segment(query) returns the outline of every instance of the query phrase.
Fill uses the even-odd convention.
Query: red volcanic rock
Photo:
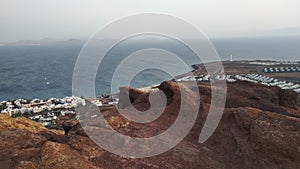
[[[168,81],[164,81],[166,82],[162,82],[158,87],[160,90],[164,92],[167,98],[167,103],[168,105],[172,103],[173,99],[173,96],[176,94],[180,97],[179,87],[177,83],[176,82]]]
[[[259,115],[262,111],[262,110],[254,108],[248,107],[244,107],[246,108],[242,108],[234,109],[233,112],[234,117],[238,126],[242,126],[250,129],[251,125],[255,119],[257,119]]]
[[[119,108],[123,108],[127,107],[131,104],[141,95],[145,95],[148,93],[141,90],[135,89],[128,87],[122,87],[118,90],[120,90],[119,97],[119,101],[118,106]]]
[[[13,168],[17,166],[20,161],[32,161],[36,160],[43,144],[47,141],[46,138],[38,134],[32,133],[26,130],[18,129],[20,130],[14,129],[10,130],[8,130],[0,132],[0,168]]]
[[[48,169],[59,168],[63,169],[64,168],[74,168],[89,169],[96,168],[95,166],[91,165],[87,159],[81,155],[78,151],[71,149],[69,145],[52,142],[46,142],[43,146],[41,152],[40,168]]]
[[[32,169],[40,167],[39,166],[33,162],[31,161],[21,161],[20,164],[15,168],[18,169]]]
[[[201,100],[197,100],[196,94],[186,84],[171,82],[164,82],[157,88],[165,93],[167,100],[167,105],[158,119],[147,123],[137,123],[123,117],[114,107],[101,111],[108,124],[118,132],[128,136],[142,138],[155,136],[163,132],[171,126],[177,118],[181,101],[180,88],[186,92],[187,97],[185,101],[187,114],[194,109],[197,103],[201,103],[196,122],[190,132],[177,146],[166,152],[153,157],[138,159],[117,156],[103,149],[87,136],[80,124],[92,124],[86,128],[101,137],[101,131],[106,130],[109,126],[101,125],[99,116],[88,119],[82,123],[72,120],[63,122],[62,125],[67,135],[58,135],[49,131],[37,123],[33,123],[34,128],[30,128],[27,119],[12,120],[7,116],[0,116],[0,168],[16,168],[20,169],[35,168],[72,168],[76,169],[95,168],[109,168],[113,169],[126,168],[191,168],[246,169],[260,168],[285,169],[292,169],[299,168],[300,160],[300,122],[298,106],[295,102],[296,98],[294,92],[284,91],[275,87],[269,87],[247,82],[229,83],[226,107],[222,119],[213,135],[203,145],[198,142],[200,132],[204,124],[210,108],[210,95],[211,91],[209,86],[198,86],[201,94]],[[129,94],[131,103],[137,108],[144,109],[149,105],[149,99],[150,91],[145,91],[122,87],[120,95],[122,98],[122,93]],[[131,113],[132,109],[124,104],[123,111]],[[96,110],[90,110],[90,113],[100,113]],[[153,107],[153,111],[157,111],[159,107]],[[141,151],[148,151],[146,147]],[[107,137],[108,142],[111,137]],[[129,141],[124,138],[124,142]]]
[[[149,108],[150,104],[149,103],[149,93],[152,91],[147,91],[138,89],[134,89],[129,87],[121,87],[120,89],[119,98],[119,102],[118,107],[121,108],[125,108],[132,104],[136,106],[139,106],[139,104],[143,104],[143,107],[145,107]],[[164,92],[166,97],[167,97],[167,104],[169,105],[172,101],[174,94],[177,93],[180,95],[179,92],[179,87],[177,83],[176,82],[168,81],[164,81],[166,82],[162,82],[157,88]],[[129,100],[128,98],[129,95]]]
[[[300,134],[300,119],[271,112],[267,112],[256,109],[250,108],[240,108],[234,112],[234,116],[236,121],[237,127],[232,129],[234,138],[238,147],[239,153],[247,159],[248,159],[248,163],[255,162],[258,168],[297,168],[300,163]]]
[[[63,128],[65,132],[65,135],[67,135],[69,131],[77,125],[79,124],[79,121],[75,120],[67,120],[63,122],[62,125]]]
[[[26,130],[33,133],[37,133],[49,131],[44,127],[39,124],[39,123],[26,118],[20,117],[22,118],[11,118],[8,114],[2,113],[4,114],[0,114],[0,132],[3,131],[11,129],[21,129]]]
[[[292,91],[288,90],[283,90],[278,87],[273,87],[265,86],[260,84],[244,81],[239,81],[232,83],[227,83],[227,91],[226,104],[226,108],[252,107],[266,111],[276,112],[277,113],[296,116],[296,117],[300,117],[300,115],[297,103],[298,102],[296,93]],[[201,95],[202,102],[210,104],[210,98],[211,92],[209,86],[200,86],[199,90]]]
[[[119,98],[118,107],[120,108],[124,108],[130,106],[131,102],[129,99],[129,92],[130,88],[126,87],[121,87],[123,88],[119,88],[120,92],[119,94]]]
[[[279,103],[280,105],[288,108],[295,109],[297,106],[297,101],[298,97],[297,93],[293,92],[295,91],[289,90],[282,90],[279,95]]]

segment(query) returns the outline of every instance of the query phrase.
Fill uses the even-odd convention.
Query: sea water
[[[68,96],[72,95],[72,78],[75,62],[84,44],[84,40],[82,43],[74,44],[45,45],[37,46],[0,46],[0,100],[5,100],[23,98],[29,99],[36,98],[44,98]],[[246,38],[224,39],[213,39],[212,41],[222,60],[228,60],[232,54],[234,60],[262,60],[266,59],[273,60],[300,60],[300,37],[278,37],[276,38]],[[155,47],[167,50],[186,58],[190,65],[198,62],[192,58],[193,53],[181,46],[177,42],[171,41],[153,41],[143,43],[135,41],[125,42],[113,48],[105,57],[104,64],[100,64],[95,82],[96,88],[95,95],[106,94],[110,94],[110,82],[115,68],[124,58],[133,52],[144,48]],[[162,81],[172,79],[170,75],[165,72],[152,69],[142,71],[135,77],[131,83],[131,87],[143,87],[156,84]]]

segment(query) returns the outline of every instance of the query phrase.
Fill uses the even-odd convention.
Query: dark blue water
[[[62,47],[56,46],[16,46],[14,47],[0,47],[0,56],[1,60],[0,67],[0,99],[31,98],[47,98],[52,96],[56,96],[58,97],[66,95],[70,95],[70,90],[71,82],[70,77],[72,76],[73,66],[75,64],[76,58],[81,47],[79,46],[66,46]]]
[[[75,63],[83,44],[61,45],[29,46],[0,46],[0,100],[4,100],[22,98],[39,98],[60,97],[72,95],[72,76]],[[257,38],[253,39],[224,39],[212,40],[222,59],[228,60],[231,53],[235,59],[254,60],[258,59],[293,60],[300,60],[300,38]],[[162,42],[152,41],[151,42],[139,43],[132,42],[120,45],[108,53],[109,57],[107,57],[104,64],[100,65],[99,72],[96,79],[96,92],[98,95],[110,92],[110,80],[114,69],[122,59],[134,51],[148,47],[157,47],[164,48],[190,60],[190,64],[195,63],[192,52],[187,49],[182,48],[177,42],[166,41]],[[132,83],[132,87],[141,87],[159,83],[159,82],[172,78],[167,74],[157,70],[147,70],[137,75]]]

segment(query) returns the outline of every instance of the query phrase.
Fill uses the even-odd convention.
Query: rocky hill
[[[190,93],[188,102],[192,107],[194,102],[201,102],[196,122],[191,131],[177,146],[165,153],[152,157],[141,159],[125,158],[110,153],[97,146],[86,134],[78,121],[65,121],[61,124],[65,131],[49,130],[32,121],[22,118],[13,119],[4,114],[0,114],[0,169],[15,168],[21,169],[34,168],[57,168],[78,168],[82,169],[97,168],[195,168],[245,169],[255,169],[259,168],[274,169],[294,169],[299,167],[300,163],[300,110],[297,104],[298,94],[275,87],[269,87],[248,82],[227,83],[228,91],[226,106],[222,119],[216,131],[208,141],[202,144],[198,142],[199,135],[207,116],[210,105],[211,90],[209,85],[203,84],[198,85],[201,96],[200,100],[195,100],[194,93]],[[134,137],[148,137],[156,135],[167,129],[176,120],[180,101],[179,85],[186,86],[190,84],[163,82],[158,88],[167,95],[167,107],[159,118],[151,122],[143,124],[133,122],[121,116],[115,108],[106,109],[101,112],[110,125],[119,132]],[[130,95],[130,101],[137,109],[145,110],[150,107],[148,99],[149,91],[127,88],[121,88],[119,107],[130,113],[129,102],[121,102],[126,93]],[[95,124],[93,128],[106,127]],[[97,121],[97,117],[92,120]]]

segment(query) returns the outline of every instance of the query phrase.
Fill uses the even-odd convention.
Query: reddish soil
[[[78,121],[66,121],[61,124],[66,132],[65,136],[42,130],[33,132],[25,128],[17,128],[13,122],[10,126],[3,126],[0,131],[0,168],[77,168],[83,169],[88,168],[183,168],[192,168],[247,169],[265,168],[276,169],[294,169],[299,167],[300,163],[300,110],[297,104],[297,96],[294,92],[282,90],[276,87],[269,87],[248,82],[227,83],[228,91],[225,111],[218,127],[210,139],[201,145],[198,141],[200,132],[206,119],[210,104],[211,90],[208,84],[198,84],[202,100],[195,100],[196,93],[190,92],[187,102],[192,107],[196,101],[200,103],[197,120],[189,134],[176,146],[165,153],[152,157],[140,159],[136,159],[118,156],[106,151],[94,143],[86,134]],[[162,132],[172,125],[177,117],[180,100],[179,86],[187,87],[189,84],[169,82],[163,82],[158,88],[167,95],[167,107],[159,118],[151,122],[143,124],[133,122],[121,116],[115,107],[101,111],[110,126],[119,132],[129,136],[142,138],[154,136]],[[120,98],[128,93],[130,97],[130,102],[138,109],[145,110],[149,108],[148,93],[129,88],[122,88]],[[99,131],[108,126],[100,126],[96,118],[90,120],[95,130]],[[125,111],[131,112],[127,102],[123,103],[121,98],[119,106]],[[10,120],[7,116],[1,120]]]

